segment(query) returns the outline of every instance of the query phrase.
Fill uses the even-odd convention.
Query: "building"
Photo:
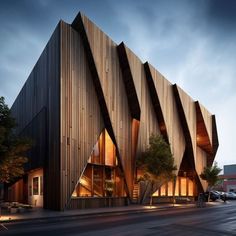
[[[220,176],[220,178],[222,181],[223,187],[223,191],[226,192],[236,192],[236,164],[232,164],[234,165],[224,165],[224,174]]]
[[[30,136],[35,141],[35,145],[29,154],[29,162],[26,167],[27,175],[9,188],[8,198],[28,202],[34,205],[57,210],[80,208],[124,205],[135,200],[137,192],[137,180],[135,164],[135,160],[146,148],[151,134],[162,134],[170,144],[178,170],[178,176],[175,190],[172,183],[165,183],[157,194],[157,198],[175,194],[177,196],[194,196],[206,188],[206,183],[198,177],[205,166],[212,164],[218,147],[218,142],[215,116],[209,113],[199,102],[195,101],[178,86],[172,84],[152,66],[148,62],[143,63],[123,42],[117,45],[93,23],[85,16],[79,13],[71,24],[60,21],[40,57],[15,101],[11,109],[19,125],[16,132],[20,135]]]

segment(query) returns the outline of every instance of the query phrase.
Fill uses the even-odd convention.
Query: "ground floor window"
[[[32,181],[33,183],[32,182],[33,186],[33,195],[38,195],[39,193],[39,177],[37,176],[38,177],[33,177]]]
[[[175,182],[173,181],[169,181],[169,182],[162,185],[153,195],[154,196],[173,196],[173,193],[175,193],[175,196],[194,196],[194,187],[195,185],[193,180],[187,177],[177,177]]]
[[[43,170],[42,168],[40,169],[31,170],[28,174],[28,198],[29,204],[30,204],[34,206],[43,207]]]
[[[84,171],[80,178],[72,195],[72,197],[126,197],[124,178],[120,167],[118,161],[116,154],[116,149],[114,144],[107,131],[105,129],[101,134],[97,142],[94,147],[91,155],[88,159],[88,162]]]

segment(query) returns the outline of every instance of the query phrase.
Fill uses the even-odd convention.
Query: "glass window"
[[[84,197],[91,197],[92,195],[91,196],[91,191],[90,191],[85,187],[80,184],[78,185],[79,189],[79,196]]]
[[[101,166],[93,166],[93,195],[96,196],[101,196],[99,197],[103,196],[103,167]]]
[[[161,191],[160,192],[161,196],[166,196],[166,184],[163,184],[161,187]]]
[[[33,195],[39,195],[39,177],[34,177],[33,180]]]
[[[186,196],[187,194],[187,181],[186,177],[181,177],[180,179],[180,183],[181,187],[180,185],[181,189],[180,187],[181,191],[181,196]]]
[[[193,196],[193,190],[194,186],[193,188],[194,185],[192,180],[190,178],[188,181],[188,194],[189,196]]]
[[[105,165],[114,166],[115,149],[115,147],[107,131],[105,131]]]
[[[122,172],[118,165],[115,146],[107,131],[105,129],[101,134],[98,141],[94,147],[90,157],[89,157],[87,165],[84,172],[80,178],[79,183],[73,192],[72,197],[101,197],[112,196],[121,197],[126,196],[125,190],[124,177]]]
[[[170,181],[168,183],[168,196],[173,196],[173,183],[174,182]]]

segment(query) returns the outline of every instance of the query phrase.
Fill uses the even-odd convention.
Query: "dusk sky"
[[[211,113],[216,115],[216,119],[220,146],[217,153],[216,160],[221,168],[226,164],[236,164],[236,155],[234,151],[236,128],[235,122],[236,114],[236,1],[231,0],[136,0],[52,0],[0,0],[0,96],[4,96],[7,104],[11,106],[34,66],[56,26],[60,18],[70,24],[79,11],[83,12],[117,43],[124,42],[143,62],[147,61],[157,69],[172,83],[176,83],[182,88],[195,100],[199,100]]]

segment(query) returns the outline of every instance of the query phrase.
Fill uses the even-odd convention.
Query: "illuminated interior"
[[[173,196],[173,193],[175,193],[175,196],[194,196],[194,181],[187,177],[177,177],[175,185],[174,186],[174,181],[169,181],[169,182],[162,185],[153,195],[154,196]]]
[[[197,122],[196,137],[197,145],[208,153],[212,153],[212,146],[210,140],[202,114],[200,106],[198,102],[195,103],[196,107],[196,114]]]
[[[114,144],[107,131],[105,129],[101,134],[97,142],[94,147],[85,169],[72,195],[73,198],[80,197],[125,197],[126,195],[124,188],[124,178],[118,163],[116,155],[116,149]]]

